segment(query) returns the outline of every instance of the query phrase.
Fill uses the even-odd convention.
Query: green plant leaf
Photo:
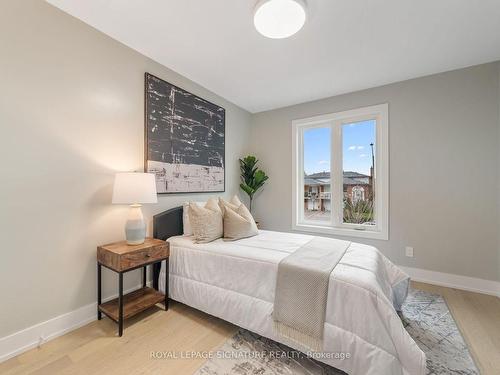
[[[263,186],[265,182],[268,178],[265,173],[261,170],[257,170],[254,175],[253,184],[253,188],[256,190]]]
[[[253,197],[255,190],[251,187],[247,185],[242,183],[241,185],[240,183],[240,188],[250,196],[248,197]]]

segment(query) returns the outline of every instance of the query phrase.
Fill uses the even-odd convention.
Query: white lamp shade
[[[153,203],[157,203],[157,198],[156,183],[154,174],[148,173],[117,173],[114,180],[112,203],[115,204],[132,204]]]

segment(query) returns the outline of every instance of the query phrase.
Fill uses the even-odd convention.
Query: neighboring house
[[[330,172],[320,172],[309,175],[305,175],[304,182],[304,201],[305,209],[311,211],[330,211],[331,207]],[[344,197],[354,202],[367,199],[372,195],[371,177],[360,173],[349,171],[343,171],[343,187]]]

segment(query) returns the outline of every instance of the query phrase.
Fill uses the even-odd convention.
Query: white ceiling
[[[268,39],[257,33],[253,26],[253,10],[256,0],[48,0],[49,2],[145,55],[185,76],[251,112],[258,112],[399,81],[500,59],[500,0],[308,0],[308,20],[301,31],[289,39],[279,40]]]

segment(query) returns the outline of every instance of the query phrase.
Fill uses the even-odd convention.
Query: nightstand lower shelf
[[[126,319],[139,313],[160,302],[165,302],[165,295],[149,287],[145,287],[127,294],[123,296],[123,319]],[[97,308],[106,315],[116,322],[119,322],[119,299],[117,298],[102,304]]]

